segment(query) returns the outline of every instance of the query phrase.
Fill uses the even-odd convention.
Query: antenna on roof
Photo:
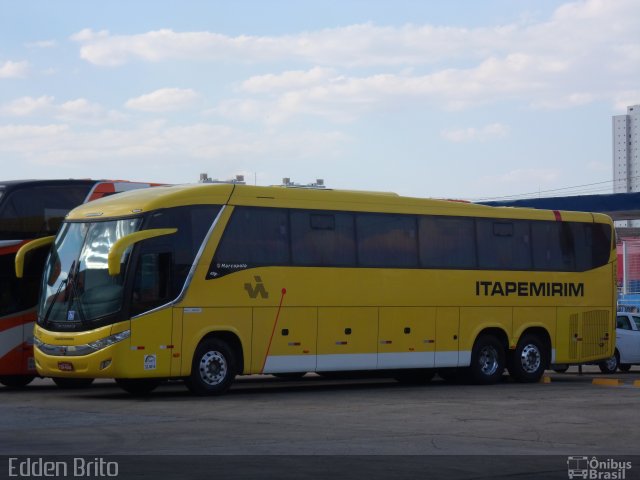
[[[299,188],[318,189],[322,189],[326,188],[324,183],[324,179],[316,179],[315,182],[306,184],[299,184],[291,181],[290,177],[284,177],[282,180],[282,185],[280,186],[291,188]]]
[[[233,184],[246,185],[244,175],[236,175],[234,179],[223,180],[213,179],[209,177],[207,173],[201,173],[200,176],[199,183],[225,184]]]

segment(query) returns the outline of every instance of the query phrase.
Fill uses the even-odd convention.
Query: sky
[[[640,3],[636,0],[455,0],[256,0],[218,1],[114,0],[98,2],[68,0],[0,0],[0,180],[62,178],[103,178],[170,183],[197,183],[201,172],[224,181],[242,173],[249,184],[272,185],[286,177],[305,185],[321,177],[329,188],[388,191],[410,196],[475,200],[612,192],[612,116],[626,113],[626,106],[640,104]]]

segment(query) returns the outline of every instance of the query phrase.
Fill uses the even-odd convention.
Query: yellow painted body
[[[580,363],[612,356],[615,343],[615,248],[607,265],[584,273],[509,271],[364,268],[278,267],[251,268],[213,279],[206,279],[213,255],[235,205],[244,205],[331,210],[555,220],[552,211],[487,207],[455,202],[407,198],[385,194],[220,185],[200,185],[142,190],[100,200],[73,210],[68,218],[74,221],[99,212],[101,220],[173,206],[200,204],[225,205],[196,265],[193,277],[183,296],[165,307],[107,327],[80,333],[49,332],[37,325],[34,333],[39,340],[50,345],[82,345],[130,328],[130,338],[85,357],[51,357],[36,348],[36,362],[39,373],[46,376],[104,377],[108,378],[185,377],[191,373],[194,352],[204,336],[223,333],[235,336],[240,344],[244,374],[269,372],[329,370],[408,368],[416,354],[427,367],[466,365],[477,336],[487,328],[503,331],[512,350],[527,329],[539,328],[549,333],[554,363]],[[584,296],[561,297],[545,296],[478,296],[477,281],[502,282],[583,282]],[[612,225],[608,216],[562,211],[563,221],[595,221]],[[261,282],[269,296],[248,295]],[[74,363],[73,373],[57,368],[60,361]],[[155,369],[147,369],[145,357],[155,355]],[[108,367],[100,369],[104,361],[111,360]]]

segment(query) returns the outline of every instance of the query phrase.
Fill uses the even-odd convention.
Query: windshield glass
[[[72,329],[79,324],[86,324],[119,311],[122,307],[124,274],[109,276],[107,261],[110,248],[119,239],[138,230],[141,223],[140,217],[106,222],[65,223],[57,237],[47,262],[42,282],[41,297],[39,304],[38,320],[40,324],[45,325],[54,322],[57,326],[64,325]],[[122,256],[121,263],[126,264],[131,248]]]

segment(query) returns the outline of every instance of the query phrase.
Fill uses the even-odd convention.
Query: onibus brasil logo
[[[622,480],[626,479],[626,472],[632,468],[632,463],[629,461],[622,461],[609,458],[605,460],[601,460],[594,456],[590,458],[587,456],[569,456],[567,460],[568,476],[569,479],[579,478],[584,479],[613,480]]]

